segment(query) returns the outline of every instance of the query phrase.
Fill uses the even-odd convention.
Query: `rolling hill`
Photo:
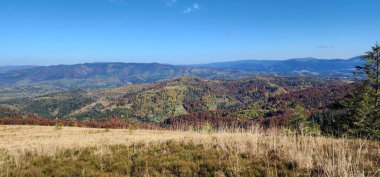
[[[28,98],[18,98],[0,102],[0,106],[10,114],[16,112],[22,115],[34,115],[39,117],[83,120],[116,117],[144,122],[162,122],[170,118],[192,115],[193,113],[225,111],[235,120],[251,120],[279,115],[298,104],[310,111],[323,109],[335,101],[344,97],[353,86],[337,79],[329,79],[306,77],[259,77],[237,80],[222,80],[185,77],[176,79],[148,84],[140,84],[97,90],[75,90],[49,94]]]

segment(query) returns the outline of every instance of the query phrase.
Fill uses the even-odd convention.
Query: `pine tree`
[[[380,103],[379,105],[380,99],[380,47],[377,43],[373,48],[372,46],[372,51],[367,52],[367,54],[361,58],[366,62],[363,66],[358,66],[356,67],[358,71],[354,73],[360,75],[364,74],[366,76],[365,85],[370,87],[372,92],[374,92],[375,104],[376,109],[380,109]]]
[[[360,75],[364,75],[365,79],[362,86],[357,90],[353,93],[353,97],[345,104],[350,110],[350,115],[353,120],[353,128],[348,132],[352,135],[373,139],[380,139],[380,77],[380,46],[376,43],[371,52],[370,50],[367,54],[361,58],[366,62],[363,66],[357,66],[358,72],[355,72],[355,74]]]

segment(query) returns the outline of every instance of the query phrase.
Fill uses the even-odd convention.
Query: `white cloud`
[[[198,3],[195,3],[185,9],[183,12],[185,14],[186,14],[196,11],[200,9],[200,7]]]
[[[193,6],[194,9],[199,9],[200,8],[198,3],[194,3]]]
[[[190,7],[189,7],[182,12],[185,14],[192,12],[192,8]]]
[[[164,0],[163,2],[168,6],[172,6],[176,4],[178,1],[179,0]]]

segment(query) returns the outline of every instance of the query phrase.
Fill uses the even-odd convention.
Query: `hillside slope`
[[[351,87],[342,81],[335,79],[326,79],[302,77],[295,77],[291,78],[281,77],[257,77],[248,79],[227,81],[221,80],[210,80],[199,78],[192,78],[186,77],[177,79],[148,84],[140,84],[92,91],[78,90],[50,94],[29,98],[16,99],[0,102],[0,105],[11,107],[15,110],[25,115],[32,114],[42,117],[53,118],[80,119],[97,119],[102,118],[117,117],[136,120],[144,122],[160,122],[172,117],[187,115],[198,112],[223,110],[228,112],[235,119],[241,119],[250,120],[271,115],[276,116],[279,111],[288,109],[293,104],[299,104],[308,109],[322,109],[335,100],[344,97],[349,91]],[[313,97],[315,100],[310,101]]]

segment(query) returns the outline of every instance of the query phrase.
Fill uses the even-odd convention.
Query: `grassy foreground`
[[[254,129],[250,131],[235,133],[226,132],[208,133],[173,131],[97,129],[66,127],[58,130],[53,127],[37,126],[0,126],[0,176],[343,176],[380,176],[380,143],[363,140],[354,140],[304,136],[300,137],[291,136],[276,132],[264,132]]]

